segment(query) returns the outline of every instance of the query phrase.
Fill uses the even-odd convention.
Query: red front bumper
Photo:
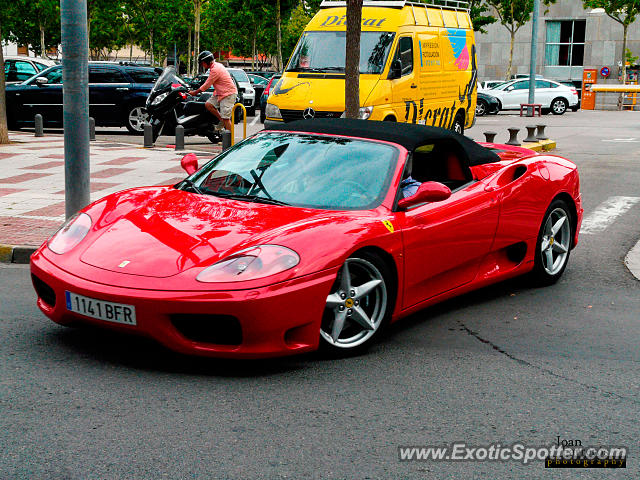
[[[171,349],[181,353],[215,357],[258,358],[295,354],[315,350],[318,346],[320,325],[328,294],[337,274],[337,268],[323,271],[277,284],[255,289],[201,292],[132,289],[106,285],[77,277],[57,267],[38,251],[31,258],[31,272],[54,290],[56,298],[55,306],[51,307],[39,296],[38,307],[52,320],[62,325],[79,321],[103,327],[151,337]],[[241,327],[242,337],[240,345],[224,345],[205,343],[188,339],[171,323],[171,314],[231,316],[237,318]],[[137,325],[131,326],[93,319],[67,310],[65,299],[65,291],[105,301],[135,305]]]

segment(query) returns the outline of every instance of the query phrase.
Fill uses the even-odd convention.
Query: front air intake
[[[46,304],[50,307],[54,307],[56,302],[56,296],[54,291],[51,287],[38,277],[33,274],[31,276],[34,287],[39,298]]]
[[[172,314],[170,318],[172,325],[186,338],[195,342],[222,345],[240,345],[242,342],[242,331],[240,323],[237,318],[229,315],[187,314]]]

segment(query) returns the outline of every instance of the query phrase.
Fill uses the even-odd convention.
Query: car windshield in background
[[[24,83],[32,84],[35,82],[35,78],[42,77],[47,79],[47,84],[51,85],[58,84],[62,84],[62,67],[55,66],[48,69],[37,75],[37,77],[32,77]]]
[[[248,139],[214,159],[193,175],[189,179],[202,193],[264,203],[286,204],[300,207],[342,210],[369,209],[377,207],[382,201],[388,189],[398,156],[397,149],[389,145],[371,141],[332,137],[319,135],[279,133],[262,133]]]
[[[242,82],[249,83],[249,79],[246,73],[242,70],[229,70],[229,71],[233,77],[234,77],[237,82]]]
[[[346,32],[337,31],[319,32],[304,32],[286,70],[300,72],[304,71],[321,72],[344,72],[345,66],[345,52]],[[360,74],[380,74],[384,68],[390,48],[394,38],[394,33],[388,32],[362,32],[360,43]]]

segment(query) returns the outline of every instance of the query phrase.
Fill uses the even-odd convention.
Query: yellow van
[[[365,119],[416,123],[444,127],[461,133],[472,125],[475,119],[477,69],[474,37],[467,2],[455,0],[410,1],[400,0],[364,0],[362,12],[362,29],[360,51],[360,118]],[[345,81],[346,1],[325,0],[301,36],[277,87],[267,99],[265,129],[275,122],[285,122],[305,118],[330,118],[342,116],[345,108]]]

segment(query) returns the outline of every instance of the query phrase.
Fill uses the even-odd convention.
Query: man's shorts
[[[223,119],[230,119],[231,117],[233,106],[235,105],[236,95],[232,94],[219,100],[216,95],[212,95],[206,102],[214,106],[218,111]]]

